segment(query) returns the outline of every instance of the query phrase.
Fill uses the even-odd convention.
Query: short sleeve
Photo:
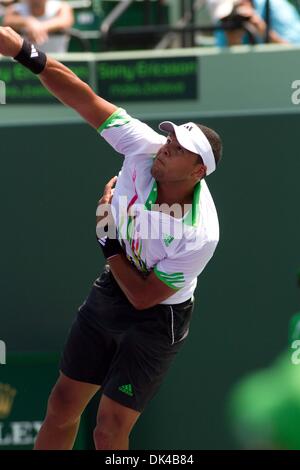
[[[99,127],[98,131],[103,138],[118,152],[122,154],[126,157],[132,155],[147,155],[151,156],[156,153],[159,149],[166,141],[166,137],[154,131],[151,127],[137,119],[131,117],[123,108],[119,108]]]
[[[157,263],[154,269],[156,276],[167,285],[175,290],[187,287],[199,276],[213,255],[217,245],[218,241],[211,241],[206,243],[199,249],[186,251],[175,257],[165,258]]]

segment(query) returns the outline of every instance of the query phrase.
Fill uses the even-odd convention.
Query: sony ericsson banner
[[[14,61],[0,61],[0,83],[5,84],[5,94],[6,104],[43,104],[52,103],[57,104],[59,102],[41,83],[38,77],[20,64]],[[89,83],[90,79],[90,67],[89,62],[75,61],[65,63],[71,70],[85,82]]]
[[[97,84],[96,92],[108,100],[117,103],[126,102],[157,101],[191,100],[198,99],[197,78],[198,63],[196,57],[182,57],[178,58],[167,58],[108,61],[99,61],[94,65],[94,61],[67,61],[63,62],[78,76],[88,84]],[[8,104],[59,104],[58,100],[52,96],[32,72],[13,60],[0,60],[0,83],[5,94],[1,102]]]
[[[198,98],[197,81],[197,71],[198,65],[196,57],[183,57],[179,58],[165,58],[132,60],[104,61],[98,62],[96,67],[98,86],[98,93],[109,101],[116,102],[122,102],[164,100],[192,100]]]

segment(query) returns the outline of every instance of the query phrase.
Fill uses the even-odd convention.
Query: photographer
[[[207,4],[211,14],[213,21],[224,26],[225,30],[216,32],[216,42],[218,46],[234,45],[265,42],[267,31],[266,16],[267,18],[267,0],[207,0]],[[271,27],[269,33],[269,42],[280,44],[300,44],[300,17],[297,9],[286,0],[270,0],[270,10],[269,14]]]

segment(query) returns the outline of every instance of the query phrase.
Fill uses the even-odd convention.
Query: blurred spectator
[[[233,389],[231,393],[228,410],[230,426],[239,444],[245,449],[276,450],[300,450],[300,366],[291,363],[291,353],[284,353],[268,368],[251,374],[240,381]]]
[[[0,0],[0,26],[2,25],[2,21],[5,14],[5,11],[6,7],[14,2],[14,0]]]
[[[71,8],[67,2],[58,0],[22,0],[21,2],[7,7],[5,15],[3,19],[3,25],[11,27],[37,45],[39,49],[45,52],[66,52],[68,47],[69,37],[63,32],[72,26],[74,21],[73,13]]]
[[[245,377],[234,386],[230,394],[227,409],[231,428],[237,439],[243,448],[251,449],[300,450],[300,325],[300,313],[296,313],[291,319],[289,325],[289,346],[273,363],[270,367],[253,373]],[[300,288],[300,271],[298,277],[298,285]]]
[[[245,30],[241,28],[242,22],[254,37],[256,42],[260,43],[264,42],[266,33],[266,0],[206,0],[213,20],[217,23],[229,24],[227,22],[234,22],[237,28],[235,31],[223,33],[222,31],[216,33],[216,37],[217,45],[221,46],[245,43],[249,42],[245,34]],[[270,42],[285,44],[300,44],[300,16],[297,8],[286,0],[270,0],[270,17],[271,23],[270,38]]]
[[[5,7],[4,9],[3,5],[0,4],[0,26],[2,25],[2,21],[5,11]]]

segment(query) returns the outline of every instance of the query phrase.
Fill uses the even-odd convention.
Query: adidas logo
[[[167,247],[171,244],[174,239],[174,237],[170,235],[163,235],[164,242]]]
[[[128,385],[123,385],[119,387],[119,390],[126,394],[130,396],[133,396],[133,392],[131,384],[126,384]]]
[[[31,53],[30,58],[38,57],[39,55],[34,45],[31,45]]]

